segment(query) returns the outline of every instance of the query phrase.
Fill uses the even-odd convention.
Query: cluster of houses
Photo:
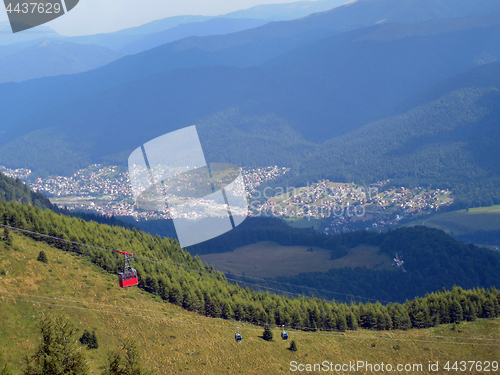
[[[250,202],[250,214],[254,216],[268,215],[287,218],[330,219],[326,233],[339,233],[361,225],[376,227],[384,227],[399,221],[404,218],[438,209],[453,202],[453,197],[449,190],[395,187],[382,191],[382,186],[387,186],[387,182],[380,182],[366,187],[348,183],[333,183],[326,179],[301,188],[273,188],[269,197],[265,193],[262,200],[251,201],[257,192],[262,199],[262,194],[258,191],[264,183],[280,178],[291,170],[285,167],[270,166],[261,168],[240,168],[243,177],[244,187],[240,180],[236,189],[241,190],[245,189]],[[190,219],[196,219],[203,215],[220,216],[227,212],[227,206],[207,199],[189,203],[192,207],[184,212],[145,208],[138,210],[135,204],[128,173],[122,172],[115,166],[92,165],[75,173],[72,177],[58,176],[45,179],[40,178],[30,184],[32,189],[48,195],[57,204],[65,198],[79,198],[68,204],[71,200],[66,200],[64,205],[69,209],[88,210],[107,216],[132,216],[139,220],[154,218],[184,217]],[[32,171],[28,169],[9,169],[0,166],[0,171],[12,177],[26,179]],[[189,189],[194,183],[192,179],[186,181],[186,187],[179,186],[175,189]]]
[[[437,210],[444,205],[449,205],[453,203],[453,196],[449,190],[431,190],[420,187],[413,188],[395,187],[383,190],[382,186],[387,186],[387,181],[365,186],[350,184],[334,183],[327,180],[323,180],[305,187],[285,189],[282,194],[263,201],[252,202],[251,206],[254,216],[276,216],[285,218],[320,219],[325,219],[328,223],[324,230],[328,233],[341,233],[352,230],[363,229],[367,227],[379,228],[397,224],[402,220],[421,213],[429,213]]]
[[[290,169],[285,167],[271,166],[270,167],[256,168],[242,168],[240,169],[242,173],[248,196],[251,196],[259,187],[262,184],[269,181],[274,180],[284,175],[290,171]]]
[[[367,200],[367,194],[364,187],[359,187],[352,184],[343,184],[333,183],[328,180],[324,180],[298,189],[293,188],[285,189],[285,192],[279,196],[271,198],[264,202],[253,205],[253,209],[257,212],[292,218],[310,218],[321,219],[336,216],[340,217],[354,215],[363,215],[362,209]]]
[[[33,172],[29,169],[21,168],[15,169],[11,169],[4,166],[0,166],[0,172],[1,172],[7,176],[12,178],[21,179],[25,179]]]
[[[412,189],[408,189],[403,187],[387,190],[382,193],[374,200],[377,206],[379,211],[389,207],[403,210],[406,215],[416,214],[425,211],[437,211],[440,206],[453,204],[453,196],[449,190],[442,190],[438,189],[429,191],[421,187],[416,187]]]
[[[195,219],[207,215],[215,217],[225,215],[227,211],[227,205],[204,199],[189,203],[192,207],[184,212],[154,209],[137,209],[132,191],[128,172],[120,172],[116,166],[93,165],[87,168],[80,170],[71,177],[57,176],[44,179],[39,178],[29,186],[34,190],[42,192],[51,198],[54,203],[64,206],[71,210],[89,211],[108,216],[132,216],[139,220],[173,218],[181,217],[189,219]],[[279,177],[287,173],[290,169],[274,166],[261,168],[249,169],[240,168],[245,186],[239,179],[235,191],[243,190],[247,186],[246,195],[250,195],[263,183]],[[189,190],[195,182],[192,178],[185,181],[187,186],[179,186],[179,189]],[[236,214],[243,214],[244,210],[233,208]],[[75,200],[67,198],[80,198]]]
[[[92,165],[90,167],[80,170],[71,177],[60,176],[50,177],[46,179],[39,178],[34,182],[29,185],[33,190],[42,192],[50,197],[60,197],[73,196],[89,198],[106,196],[111,197],[132,197],[128,173],[118,172],[117,166],[108,166]]]

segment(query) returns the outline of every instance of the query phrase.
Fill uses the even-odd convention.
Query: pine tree
[[[460,304],[457,300],[453,300],[450,306],[450,312],[449,314],[451,323],[461,322],[463,319],[463,312],[462,308]]]
[[[98,349],[99,345],[98,344],[97,338],[95,332],[96,331],[93,331],[91,337],[91,341],[89,347],[91,349]]]
[[[44,375],[48,374],[55,375],[69,374],[76,375],[88,374],[89,370],[86,364],[83,356],[76,345],[74,337],[75,333],[74,329],[67,320],[60,317],[55,318],[48,316],[42,320],[39,327],[42,335],[42,339],[36,353],[30,357],[26,357],[27,368],[24,371],[24,375]]]
[[[94,331],[91,334],[89,330],[85,330],[79,340],[82,344],[87,346],[88,349],[96,349],[98,348],[98,344],[96,335]]]
[[[144,375],[148,373],[143,370],[140,363],[140,359],[136,345],[134,342],[128,342],[123,345],[124,357],[118,352],[112,352],[108,354],[108,362],[106,366],[102,368],[102,375]]]
[[[290,345],[289,350],[295,352],[298,350],[297,346],[294,340],[292,340]]]
[[[43,263],[48,263],[48,259],[44,251],[42,250],[41,252],[40,250],[37,260]]]
[[[494,303],[489,299],[483,303],[482,310],[483,310],[482,317],[484,318],[491,318],[495,316],[495,314]]]
[[[269,325],[267,324],[266,323],[263,335],[263,339],[267,341],[273,341],[273,334],[271,329]]]
[[[346,317],[342,312],[339,317],[337,321],[338,322],[337,329],[340,331],[345,331],[349,328],[348,327],[346,319]]]
[[[88,346],[90,343],[91,333],[87,330],[86,329],[82,335],[79,340],[81,344]]]
[[[13,245],[13,237],[10,230],[8,228],[4,228],[3,239],[6,244],[8,247],[12,247]]]

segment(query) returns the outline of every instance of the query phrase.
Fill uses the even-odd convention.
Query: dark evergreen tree
[[[292,340],[290,345],[289,350],[295,352],[298,350],[296,342],[293,340]]]
[[[346,319],[346,316],[343,314],[341,314],[338,319],[337,322],[337,329],[340,331],[345,331],[349,328],[348,327]]]
[[[97,339],[97,337],[94,331],[92,333],[91,340],[89,348],[92,349],[98,349],[99,345]]]
[[[96,335],[94,331],[91,334],[89,330],[85,330],[79,340],[82,344],[87,346],[87,348],[92,349],[96,349],[98,348],[98,344]]]
[[[491,318],[495,316],[495,311],[494,304],[491,300],[487,299],[483,304],[482,309],[483,310],[482,315],[483,318]]]
[[[263,334],[263,339],[267,341],[273,341],[273,333],[269,325],[267,324],[266,323]]]
[[[43,263],[48,263],[48,259],[45,252],[43,250],[41,251],[40,251],[38,256],[37,259],[39,261]]]
[[[13,246],[13,237],[10,230],[8,228],[4,228],[3,235],[3,240],[9,248]]]
[[[450,315],[450,322],[453,323],[461,322],[463,319],[463,312],[462,308],[460,304],[457,300],[453,300],[451,303],[449,317]]]

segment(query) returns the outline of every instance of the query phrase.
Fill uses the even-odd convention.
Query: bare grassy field
[[[333,268],[354,267],[363,267],[375,269],[391,269],[392,260],[388,256],[378,254],[378,248],[371,246],[360,246],[350,250],[347,255],[339,259],[330,260],[331,252],[322,248],[302,246],[283,246],[273,242],[260,242],[235,249],[233,252],[225,253],[209,254],[201,256],[202,261],[212,264],[217,270],[239,274],[244,272],[246,276],[261,277],[290,276],[305,272],[324,272]],[[313,249],[312,253],[307,249]]]
[[[439,214],[426,219],[415,220],[405,225],[406,226],[423,225],[440,229],[450,234],[458,235],[471,233],[480,230],[496,230],[500,229],[500,206],[495,206],[475,208],[467,210],[460,210]]]

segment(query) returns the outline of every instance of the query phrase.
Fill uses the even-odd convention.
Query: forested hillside
[[[391,183],[406,186],[429,186],[452,189],[455,197],[455,206],[459,208],[482,205],[487,206],[500,203],[500,193],[498,189],[500,185],[500,152],[494,141],[500,137],[499,116],[500,95],[497,86],[487,88],[477,87],[463,88],[450,92],[436,100],[403,114],[372,123],[342,137],[330,140],[320,147],[316,153],[305,160],[301,166],[301,174],[295,178],[306,181],[314,176],[320,175],[334,181],[355,181],[359,183],[366,183],[390,179]],[[476,79],[477,85],[483,77]],[[496,64],[497,73],[500,65]]]
[[[66,209],[61,209],[51,203],[49,199],[44,194],[31,190],[29,186],[19,179],[11,178],[0,172],[0,201],[12,202],[16,202],[37,207],[43,210],[49,209],[57,213],[63,214],[67,216],[76,217],[88,221],[92,221],[104,224],[121,226],[132,230],[135,226],[131,223],[126,223],[114,217],[110,217],[83,212],[73,211],[71,212]]]
[[[24,182],[19,179],[14,179],[7,176],[0,172],[0,200],[6,201],[8,202],[13,201],[24,204],[33,205],[41,209],[54,208],[47,197],[40,193],[32,191]]]
[[[27,233],[30,237],[50,244],[62,250],[74,252],[89,257],[91,261],[111,273],[115,273],[120,269],[122,260],[114,253],[54,239],[56,237],[104,248],[132,252],[137,255],[134,265],[139,275],[139,287],[183,308],[209,316],[250,322],[292,326],[301,329],[355,329],[359,327],[384,330],[391,329],[406,329],[412,327],[425,327],[442,323],[498,316],[500,292],[494,288],[465,291],[460,288],[429,295],[422,299],[401,304],[390,304],[371,303],[356,305],[341,304],[303,297],[295,298],[260,292],[229,283],[224,275],[215,271],[209,266],[204,266],[198,257],[193,258],[190,254],[181,249],[176,241],[151,236],[142,232],[127,230],[54,214],[49,210],[44,211],[32,206],[0,202],[0,216],[2,224],[53,236],[49,238]],[[9,229],[5,229],[3,237],[8,246],[16,246]]]

